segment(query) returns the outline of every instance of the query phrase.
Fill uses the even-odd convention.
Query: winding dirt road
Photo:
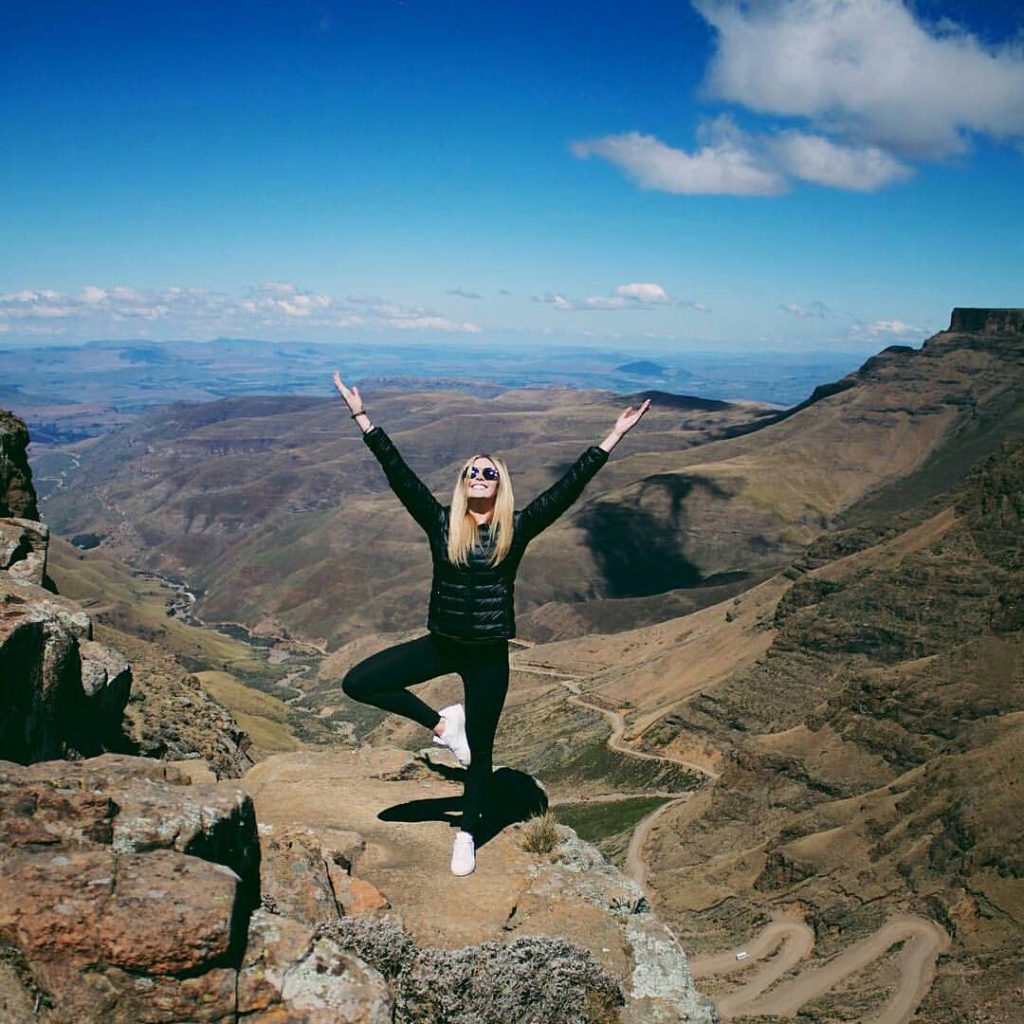
[[[767,959],[781,946],[781,952],[766,963],[743,985],[716,1000],[716,1007],[724,1020],[740,1015],[792,1017],[807,1003],[821,996],[887,953],[893,945],[903,942],[898,961],[900,979],[895,991],[880,1013],[861,1024],[907,1024],[932,984],[937,957],[949,944],[949,937],[944,930],[932,921],[909,915],[898,915],[889,919],[873,934],[851,946],[822,966],[805,970],[772,988],[775,983],[814,950],[814,934],[803,921],[782,918],[774,920],[743,947],[750,957],[737,961],[734,951],[696,959],[690,964],[694,979],[743,971]]]
[[[651,829],[658,819],[672,807],[688,797],[686,796],[676,796],[641,819],[634,828],[626,853],[624,868],[626,874],[646,890],[648,866],[643,854]]]
[[[899,981],[890,999],[874,1017],[862,1019],[858,1024],[907,1024],[934,981],[936,959],[950,944],[949,936],[938,924],[920,917],[896,914],[867,938],[855,943],[820,967],[809,967],[791,977],[785,977],[814,951],[814,932],[802,919],[777,917],[742,947],[748,955],[739,961],[734,950],[691,960],[693,980],[756,970],[746,982],[714,1001],[723,1021],[740,1015],[792,1017],[802,1008],[888,953],[896,943],[904,943],[898,955]],[[717,774],[691,762],[667,755],[657,755],[631,749],[624,740],[625,722],[622,713],[588,700],[580,691],[579,680],[560,670],[531,665],[523,670],[554,677],[570,692],[569,701],[602,714],[612,727],[608,748],[629,756],[677,764],[716,780]],[[659,818],[691,794],[685,794],[668,800],[636,824],[627,850],[625,872],[645,888],[649,868],[642,854],[652,828]],[[616,799],[611,794],[596,799]]]

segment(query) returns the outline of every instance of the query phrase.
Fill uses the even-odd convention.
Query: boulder
[[[43,587],[45,581],[49,533],[48,526],[30,519],[18,518],[0,518],[0,570],[9,571],[17,580]]]
[[[259,1024],[334,1024],[341,1021],[356,1024],[393,1024],[394,1004],[386,982],[379,972],[351,953],[345,951],[331,938],[321,935],[296,921],[263,911],[258,911],[252,915],[246,954],[238,978],[238,1012],[248,1022]]]
[[[78,604],[20,578],[14,571],[26,563],[22,560],[0,575],[0,758],[25,763],[76,754],[89,756],[119,744],[124,709],[131,693],[131,669],[120,655],[92,640],[92,622]]]

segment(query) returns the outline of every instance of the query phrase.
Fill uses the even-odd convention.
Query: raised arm
[[[443,508],[431,492],[406,463],[391,440],[382,428],[373,425],[366,414],[357,388],[347,389],[337,371],[334,375],[334,384],[350,409],[351,415],[363,432],[363,439],[380,463],[391,488],[418,524],[429,533],[438,520]]]
[[[644,416],[650,407],[651,399],[646,399],[636,410],[631,406],[627,407],[618,417],[616,423],[607,437],[601,442],[600,447],[609,453],[629,430]]]
[[[631,405],[619,416],[613,429],[600,445],[590,447],[581,455],[563,477],[535,499],[521,512],[518,528],[525,532],[528,541],[549,526],[579,498],[586,485],[607,461],[610,452],[622,438],[642,417],[651,405],[648,398],[635,411]]]

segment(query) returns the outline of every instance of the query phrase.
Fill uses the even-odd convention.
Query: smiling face
[[[485,456],[475,458],[466,472],[464,479],[467,499],[493,499],[499,486],[498,469],[492,461]]]

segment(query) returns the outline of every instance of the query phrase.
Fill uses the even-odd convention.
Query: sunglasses
[[[481,478],[487,481],[497,481],[500,475],[497,469],[490,467],[479,468],[475,466],[471,466],[467,472],[467,476],[470,480]]]

